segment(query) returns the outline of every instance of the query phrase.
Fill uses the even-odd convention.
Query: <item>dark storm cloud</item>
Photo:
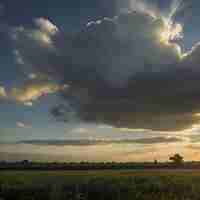
[[[5,13],[5,8],[3,4],[0,4],[0,17],[2,17]]]
[[[36,19],[34,28],[27,28],[21,27],[14,29],[11,35],[15,43],[17,51],[17,58],[21,65],[30,66],[31,70],[35,70],[47,74],[63,84],[70,85],[69,89],[62,96],[75,110],[83,121],[99,123],[104,123],[118,127],[139,128],[166,131],[176,131],[186,129],[199,122],[199,116],[194,114],[200,112],[199,99],[200,84],[199,66],[200,45],[198,44],[187,54],[183,55],[178,45],[174,43],[167,43],[163,41],[160,34],[166,29],[164,22],[161,18],[154,18],[148,14],[133,12],[127,14],[123,14],[112,19],[107,18],[95,22],[91,22],[80,32],[76,34],[67,34],[58,30],[58,28],[46,19]],[[66,107],[57,106],[51,113],[57,118],[63,119],[63,110],[68,112]]]
[[[155,137],[151,138],[144,138],[132,140],[91,140],[84,139],[86,140],[36,140],[22,141],[18,143],[37,145],[41,145],[56,146],[85,146],[100,145],[119,144],[154,144],[167,143],[171,143],[182,142],[182,139],[181,139],[174,137]]]

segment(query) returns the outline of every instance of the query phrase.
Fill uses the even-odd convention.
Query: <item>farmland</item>
[[[46,200],[50,199],[63,200],[113,200],[127,200],[131,199],[146,200],[174,200],[181,199],[179,200],[200,199],[200,170],[185,170],[181,169],[173,170],[168,170],[165,169],[161,170],[104,170],[60,171],[0,171],[0,200]]]

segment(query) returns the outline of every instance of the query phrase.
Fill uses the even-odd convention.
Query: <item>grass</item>
[[[142,171],[120,170],[100,170],[98,171],[0,171],[0,200],[53,200],[106,200],[130,200],[128,199],[137,200],[178,200],[196,200],[200,199],[200,171],[166,171]]]

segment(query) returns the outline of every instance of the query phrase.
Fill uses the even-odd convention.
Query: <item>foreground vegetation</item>
[[[0,199],[3,200],[95,200],[130,200],[175,200],[196,200],[200,199],[200,172],[196,171],[178,171],[180,170],[173,171],[169,170],[153,171],[110,170],[100,171],[0,171]]]

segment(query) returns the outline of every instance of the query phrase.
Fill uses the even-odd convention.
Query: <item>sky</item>
[[[199,57],[200,51],[200,16],[199,12],[200,2],[196,0],[100,0],[92,1],[70,0],[66,1],[42,0],[35,0],[15,2],[11,0],[0,0],[0,39],[1,43],[0,60],[0,160],[6,160],[13,161],[26,159],[36,161],[115,161],[119,162],[134,161],[151,161],[155,159],[166,161],[172,154],[179,153],[184,156],[186,160],[199,160],[200,138],[200,108],[199,103],[200,83]]]

